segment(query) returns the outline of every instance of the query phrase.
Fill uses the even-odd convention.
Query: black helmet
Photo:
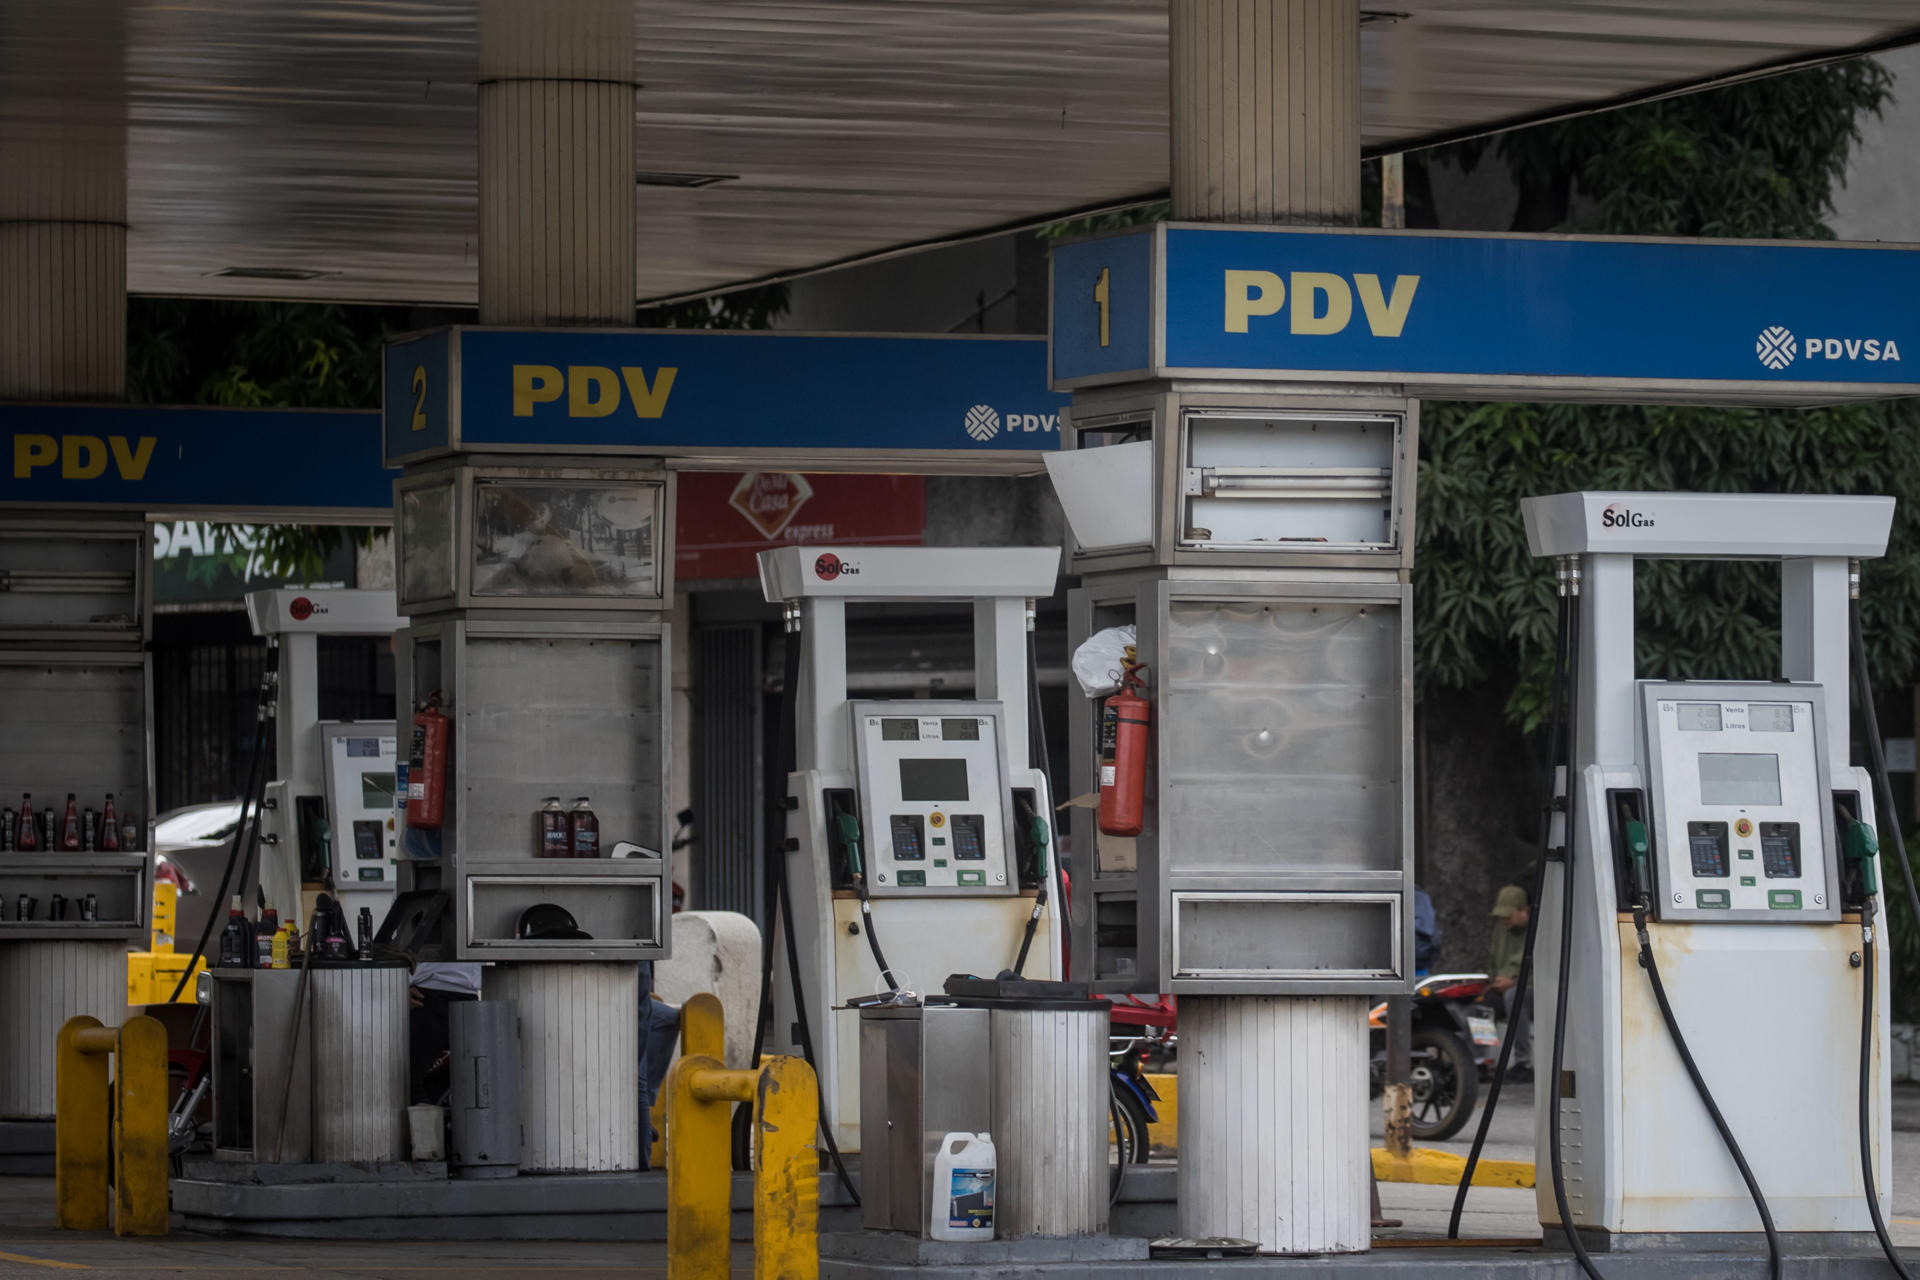
[[[516,937],[523,940],[547,940],[558,939],[591,940],[592,936],[579,928],[575,919],[565,908],[553,903],[539,903],[526,908],[519,916],[516,927]]]

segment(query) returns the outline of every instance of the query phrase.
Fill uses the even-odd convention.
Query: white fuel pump
[[[1030,631],[1033,599],[1053,593],[1060,553],[1053,548],[784,548],[759,556],[764,596],[787,607],[790,687],[796,761],[788,783],[788,851],[772,855],[784,861],[789,966],[774,965],[773,1052],[810,1052],[821,1083],[823,1116],[842,1151],[860,1148],[860,1021],[848,1002],[899,988],[936,993],[952,973],[992,976],[1009,967],[1042,981],[1062,977],[1061,921],[1058,866],[1053,854],[1052,802],[1043,761],[1032,750]],[[850,701],[847,686],[847,605],[904,601],[966,601],[974,610],[975,697],[964,700]]]
[[[255,634],[281,638],[276,747],[278,778],[265,787],[260,874],[261,890],[284,916],[296,911],[303,922],[310,907],[300,900],[305,880],[331,877],[350,927],[365,907],[378,927],[396,893],[396,730],[394,721],[322,721],[319,717],[318,636],[391,636],[403,626],[392,591],[345,589],[275,589],[249,593],[246,604]]]
[[[1682,1233],[1697,1241],[1765,1229],[1779,1271],[1778,1233],[1864,1232],[1879,1225],[1869,1204],[1886,1193],[1890,1135],[1886,992],[1867,985],[1884,948],[1874,933],[1873,789],[1867,772],[1850,764],[1849,599],[1860,559],[1885,553],[1894,504],[1888,497],[1590,492],[1531,499],[1522,504],[1532,553],[1559,558],[1570,759],[1550,836],[1538,930],[1538,1044],[1552,1036],[1553,1066],[1536,1074],[1538,1128],[1540,1220],[1576,1228],[1575,1251],[1592,1274],[1585,1246],[1628,1247],[1633,1239]],[[1634,561],[1646,558],[1779,561],[1781,568],[1781,660],[1777,679],[1758,681],[1643,679],[1635,666]]]

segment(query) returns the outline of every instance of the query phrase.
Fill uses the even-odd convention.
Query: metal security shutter
[[[693,848],[691,905],[702,910],[727,910],[747,915],[763,926],[760,867],[764,838],[761,657],[761,624],[700,626],[694,631],[694,668],[697,678],[693,732],[696,769],[693,792],[698,842]]]

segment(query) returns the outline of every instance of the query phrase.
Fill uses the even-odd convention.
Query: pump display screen
[[[943,718],[941,722],[941,736],[944,741],[979,741],[979,722],[971,718]]]
[[[937,803],[964,801],[969,800],[967,761],[961,758],[920,758],[910,757],[899,760],[900,798],[906,802]]]
[[[1749,729],[1754,732],[1792,732],[1794,728],[1792,704],[1782,703],[1751,703],[1749,707]]]
[[[1723,726],[1721,705],[1717,703],[1680,703],[1676,709],[1677,725],[1680,730],[1691,732],[1720,732]]]
[[[1698,758],[1701,803],[1717,806],[1780,806],[1781,798],[1778,756],[1769,754],[1701,753]]]
[[[882,739],[886,741],[917,741],[919,737],[919,728],[917,719],[888,717],[881,720]]]
[[[361,775],[362,805],[368,809],[385,809],[395,807],[396,773],[383,773],[366,773]]]

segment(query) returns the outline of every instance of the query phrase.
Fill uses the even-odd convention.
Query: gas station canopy
[[[1119,0],[789,4],[636,0],[638,299],[684,296],[1159,195],[1167,185],[1167,21],[1165,0]],[[126,121],[129,193],[128,290],[147,294],[473,304],[477,274],[475,5],[459,0],[12,0],[0,15],[0,139],[56,133],[80,117]],[[1615,0],[1384,0],[1363,6],[1363,139],[1370,152],[1395,150],[1920,39],[1910,0],[1701,0],[1681,5]]]

